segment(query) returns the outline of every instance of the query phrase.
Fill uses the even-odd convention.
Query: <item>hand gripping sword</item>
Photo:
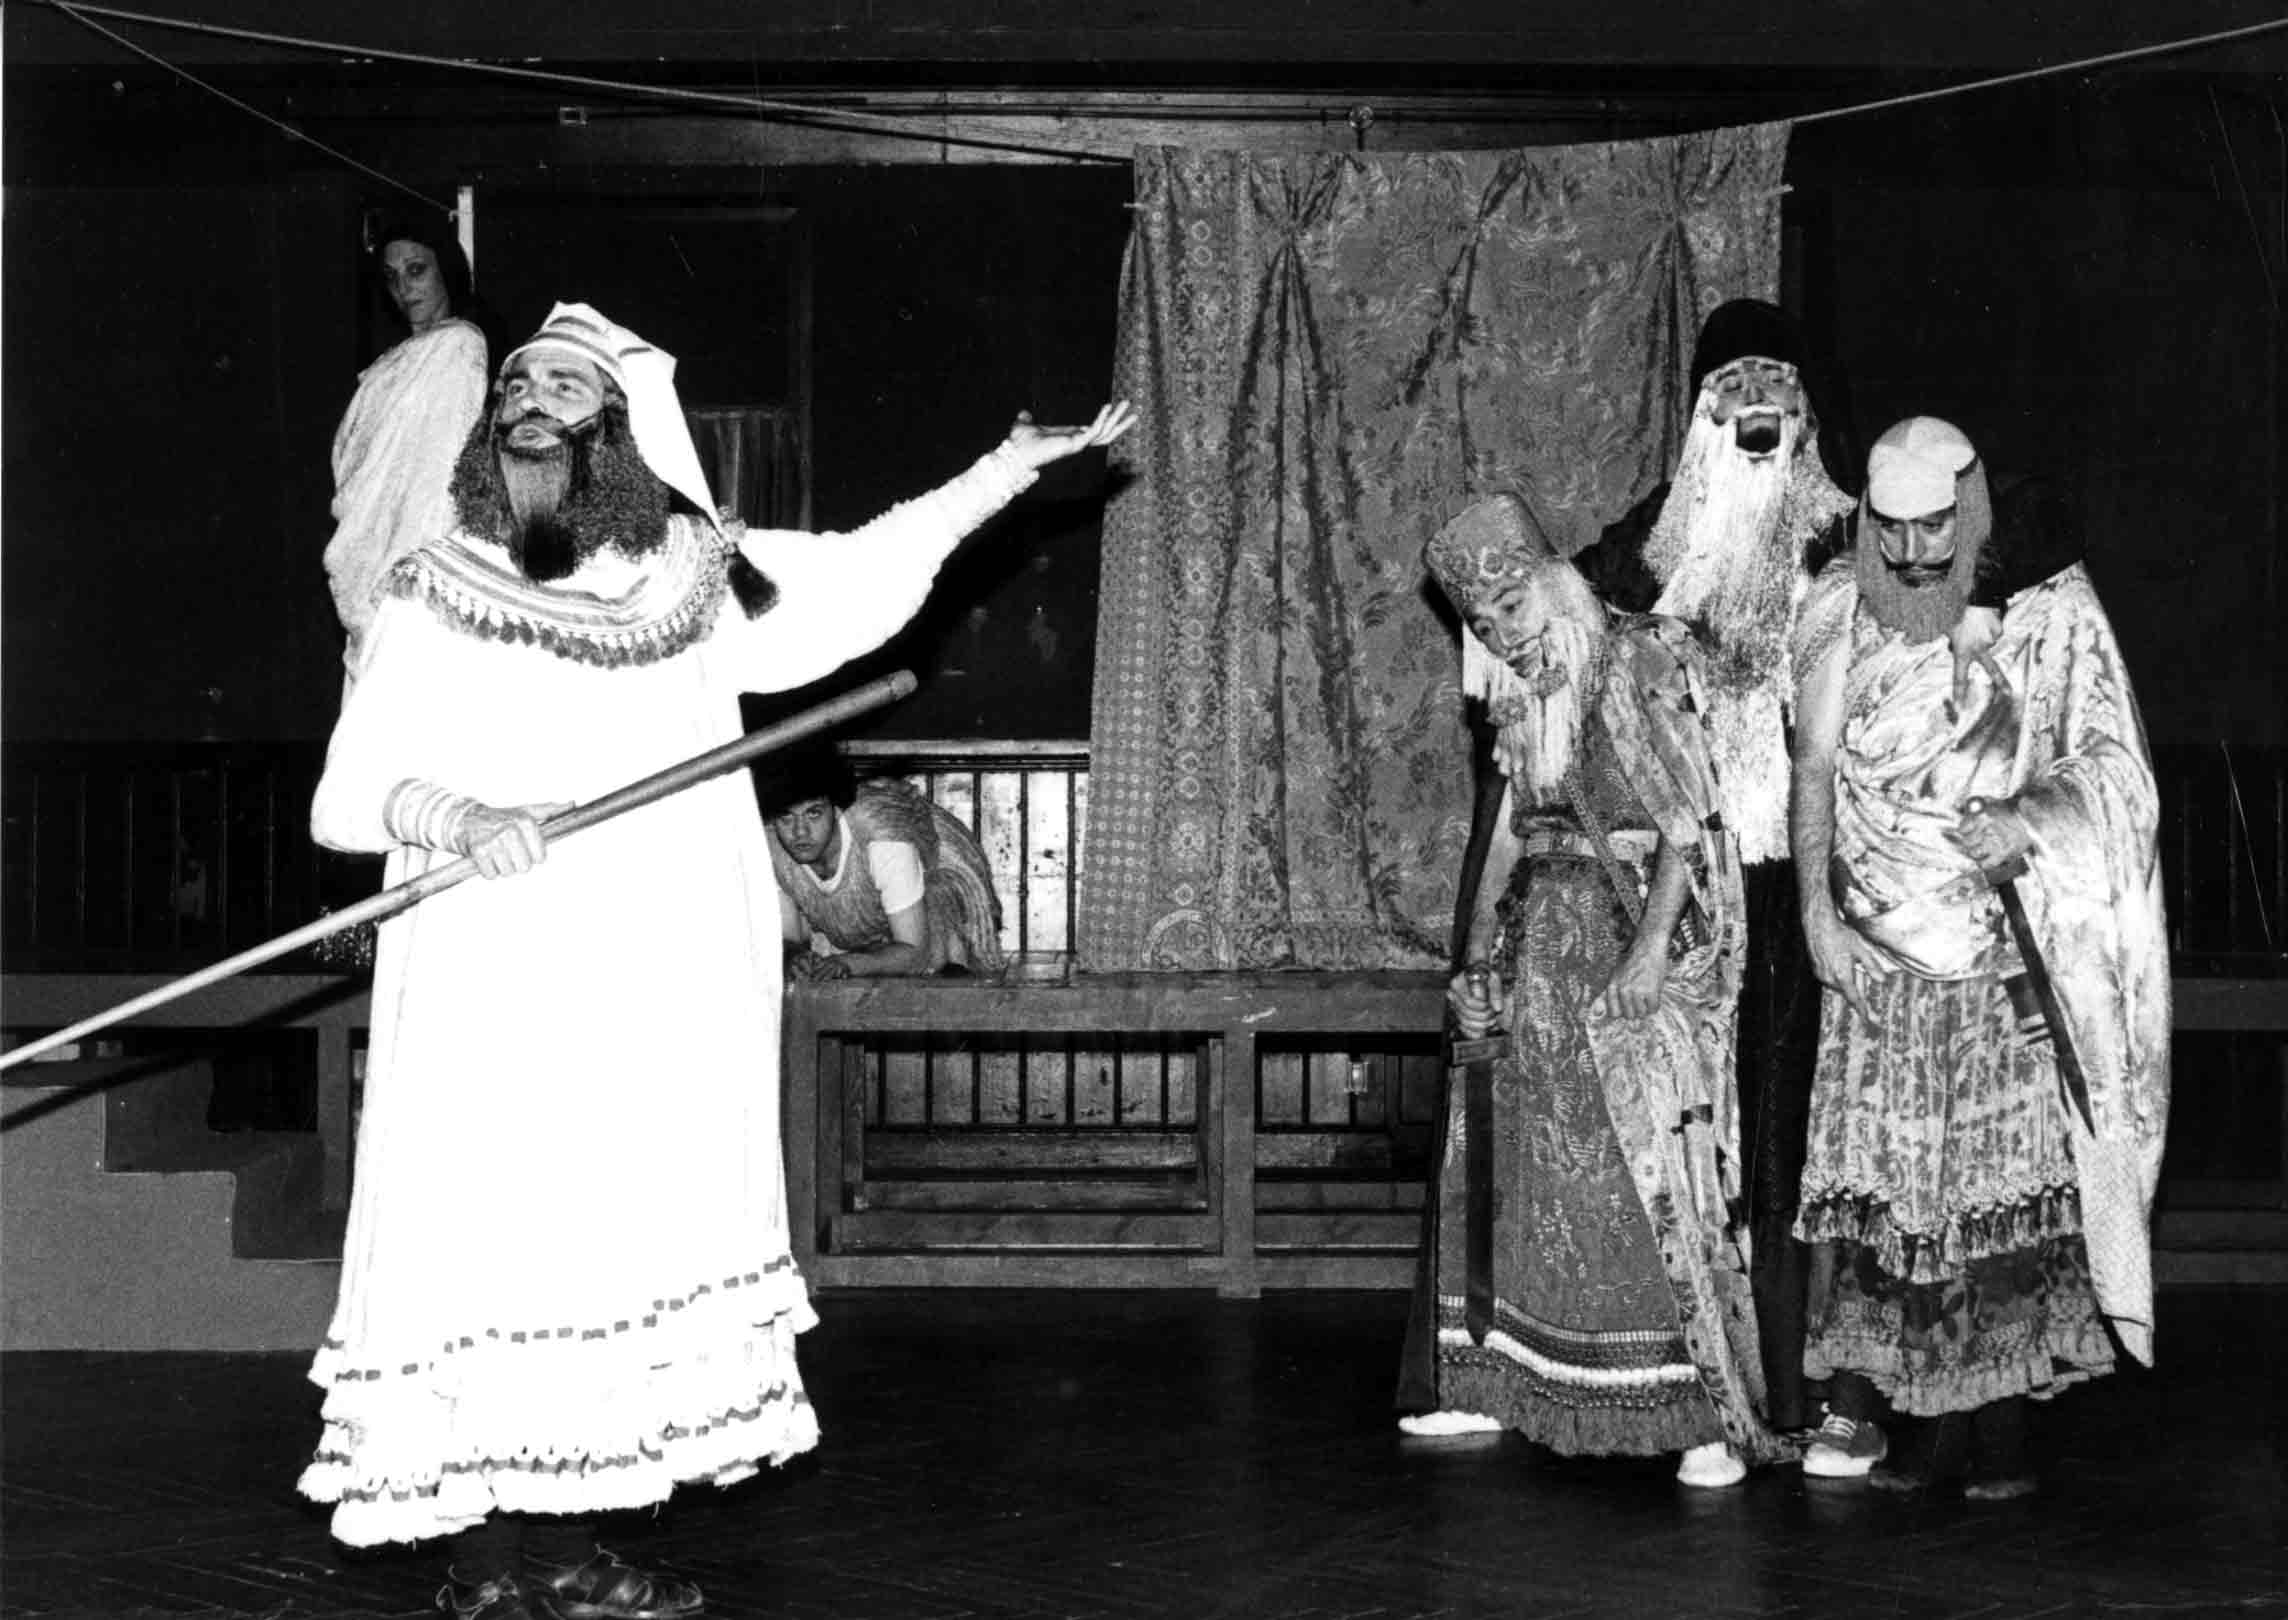
[[[762,755],[830,729],[868,711],[902,699],[917,688],[915,676],[900,670],[804,711],[567,810],[540,824],[545,840],[550,843],[725,774]],[[114,1007],[105,1012],[0,1055],[0,1072],[364,922],[388,919],[476,874],[476,862],[465,856]]]
[[[1981,872],[1997,896],[2023,963],[2024,979],[2050,1035],[2064,1095],[2093,1136],[2096,1129],[2086,1077],[2078,1059],[2064,1011],[2036,939],[2016,881],[2029,873],[2029,863],[2021,852]],[[1963,806],[1968,814],[1982,814],[1987,807],[1985,800],[1973,797]],[[2013,988],[2013,1002],[2019,998]]]

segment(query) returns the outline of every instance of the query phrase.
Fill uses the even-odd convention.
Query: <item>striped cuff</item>
[[[452,853],[461,853],[460,839],[465,820],[475,801],[417,778],[400,781],[386,797],[382,817],[385,831],[400,843]]]

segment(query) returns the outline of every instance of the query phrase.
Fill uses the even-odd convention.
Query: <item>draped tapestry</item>
[[[1691,347],[1701,318],[1725,298],[1776,294],[1785,124],[1658,140],[1494,153],[1273,155],[1147,147],[1136,154],[1136,221],[1123,274],[1114,396],[1133,400],[1144,420],[1113,454],[1128,479],[1107,510],[1093,699],[1091,787],[1078,923],[1085,969],[1441,968],[1470,801],[1457,632],[1420,566],[1421,547],[1446,516],[1480,495],[1516,489],[1573,550],[1667,476],[1683,440]]]

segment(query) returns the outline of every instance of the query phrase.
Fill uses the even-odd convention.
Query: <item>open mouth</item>
[[[1778,450],[1782,439],[1781,420],[1776,413],[1756,412],[1740,415],[1734,422],[1735,442],[1738,449],[1749,455],[1758,457],[1769,456]]]
[[[560,436],[553,425],[539,420],[528,419],[511,427],[506,440],[512,447],[543,450],[553,448],[560,443]]]

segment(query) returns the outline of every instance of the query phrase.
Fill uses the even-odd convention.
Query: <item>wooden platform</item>
[[[786,1013],[786,1114],[789,1149],[789,1200],[799,1260],[819,1285],[900,1284],[1212,1287],[1229,1296],[1288,1286],[1401,1286],[1411,1271],[1419,1199],[1317,1198],[1315,1207],[1265,1211],[1262,1180],[1281,1160],[1260,1129],[1259,1084],[1267,1048],[1322,1046],[1354,1070],[1369,1050],[1382,1060],[1368,1077],[1385,1137],[1405,1123],[1392,1119],[1396,1046],[1433,1051],[1442,1013],[1444,978],[1433,974],[1069,974],[1046,982],[995,983],[961,979],[825,982],[792,987]],[[925,1154],[870,1125],[864,1052],[896,1036],[927,1037],[942,1050],[974,1040],[1073,1036],[1123,1072],[1133,1052],[1189,1063],[1191,1097],[1124,1128],[1118,1098],[1101,1129],[982,1120],[942,1133]],[[1328,1152],[1330,1178],[1347,1169]]]

